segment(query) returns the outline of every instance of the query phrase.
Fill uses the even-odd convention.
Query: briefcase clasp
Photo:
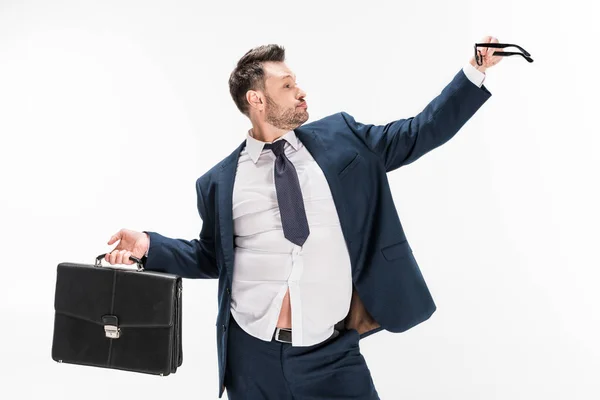
[[[105,336],[112,339],[119,339],[121,331],[118,325],[118,317],[114,315],[105,315],[101,317],[104,324]]]
[[[117,339],[120,337],[120,329],[118,326],[110,325],[104,325],[105,333],[106,338]]]

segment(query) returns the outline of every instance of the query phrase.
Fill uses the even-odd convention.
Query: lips
[[[305,102],[303,103],[302,103],[296,107],[304,108],[307,108],[307,104]]]

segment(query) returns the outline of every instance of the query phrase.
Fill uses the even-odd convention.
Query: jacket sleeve
[[[386,173],[415,161],[423,155],[450,140],[470,118],[492,95],[484,85],[479,87],[469,80],[462,69],[454,76],[452,81],[416,116],[398,120],[382,125],[365,124],[358,122],[349,114],[342,112],[342,116],[352,133],[362,140],[373,152],[380,156],[385,165]]]
[[[215,237],[214,220],[207,213],[205,200],[200,185],[200,178],[196,182],[198,212],[203,222],[199,238],[190,240],[169,238],[156,232],[144,231],[150,235],[150,246],[144,268],[150,270],[174,274],[184,278],[201,279],[216,279],[219,275],[215,254]]]

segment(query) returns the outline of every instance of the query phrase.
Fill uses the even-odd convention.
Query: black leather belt
[[[276,328],[273,335],[272,340],[284,343],[292,343],[292,328]],[[344,320],[338,322],[335,326],[331,336],[324,340],[328,340],[335,336],[337,336],[341,330],[345,329],[344,325]]]
[[[292,330],[287,328],[276,328],[272,339],[273,340],[285,343],[292,343]]]

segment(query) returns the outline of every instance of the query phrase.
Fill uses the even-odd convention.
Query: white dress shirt
[[[235,251],[231,301],[231,314],[241,328],[251,335],[266,341],[271,341],[279,316],[283,299],[288,288],[290,292],[292,335],[292,346],[309,346],[325,340],[332,334],[334,325],[345,317],[349,310],[352,288],[352,280],[349,256],[329,187],[322,171],[292,130],[276,140],[285,140],[284,152],[296,169],[303,197],[310,233],[303,246],[295,245],[284,237],[274,181],[274,164],[276,157],[272,150],[263,150],[264,142],[254,139],[248,131],[245,148],[240,152],[233,192],[233,219]]]
[[[234,243],[234,267],[231,298],[231,315],[245,332],[264,341],[271,341],[280,313],[283,299],[289,287],[290,294],[292,333],[292,346],[309,346],[322,342],[333,333],[334,325],[348,315],[352,292],[352,280],[350,259],[328,183],[322,171],[311,155],[292,130],[276,140],[287,140],[283,150],[296,169],[302,192],[310,233],[303,246],[295,245],[284,237],[274,181],[274,164],[276,157],[272,150],[263,150],[264,142],[257,140],[247,133],[246,145],[239,156],[233,191],[232,208]],[[471,82],[480,88],[486,75],[468,63],[462,69]]]
[[[469,80],[479,87],[481,87],[485,79],[486,75],[486,74],[478,70],[472,65],[468,61],[463,67],[463,71]]]

